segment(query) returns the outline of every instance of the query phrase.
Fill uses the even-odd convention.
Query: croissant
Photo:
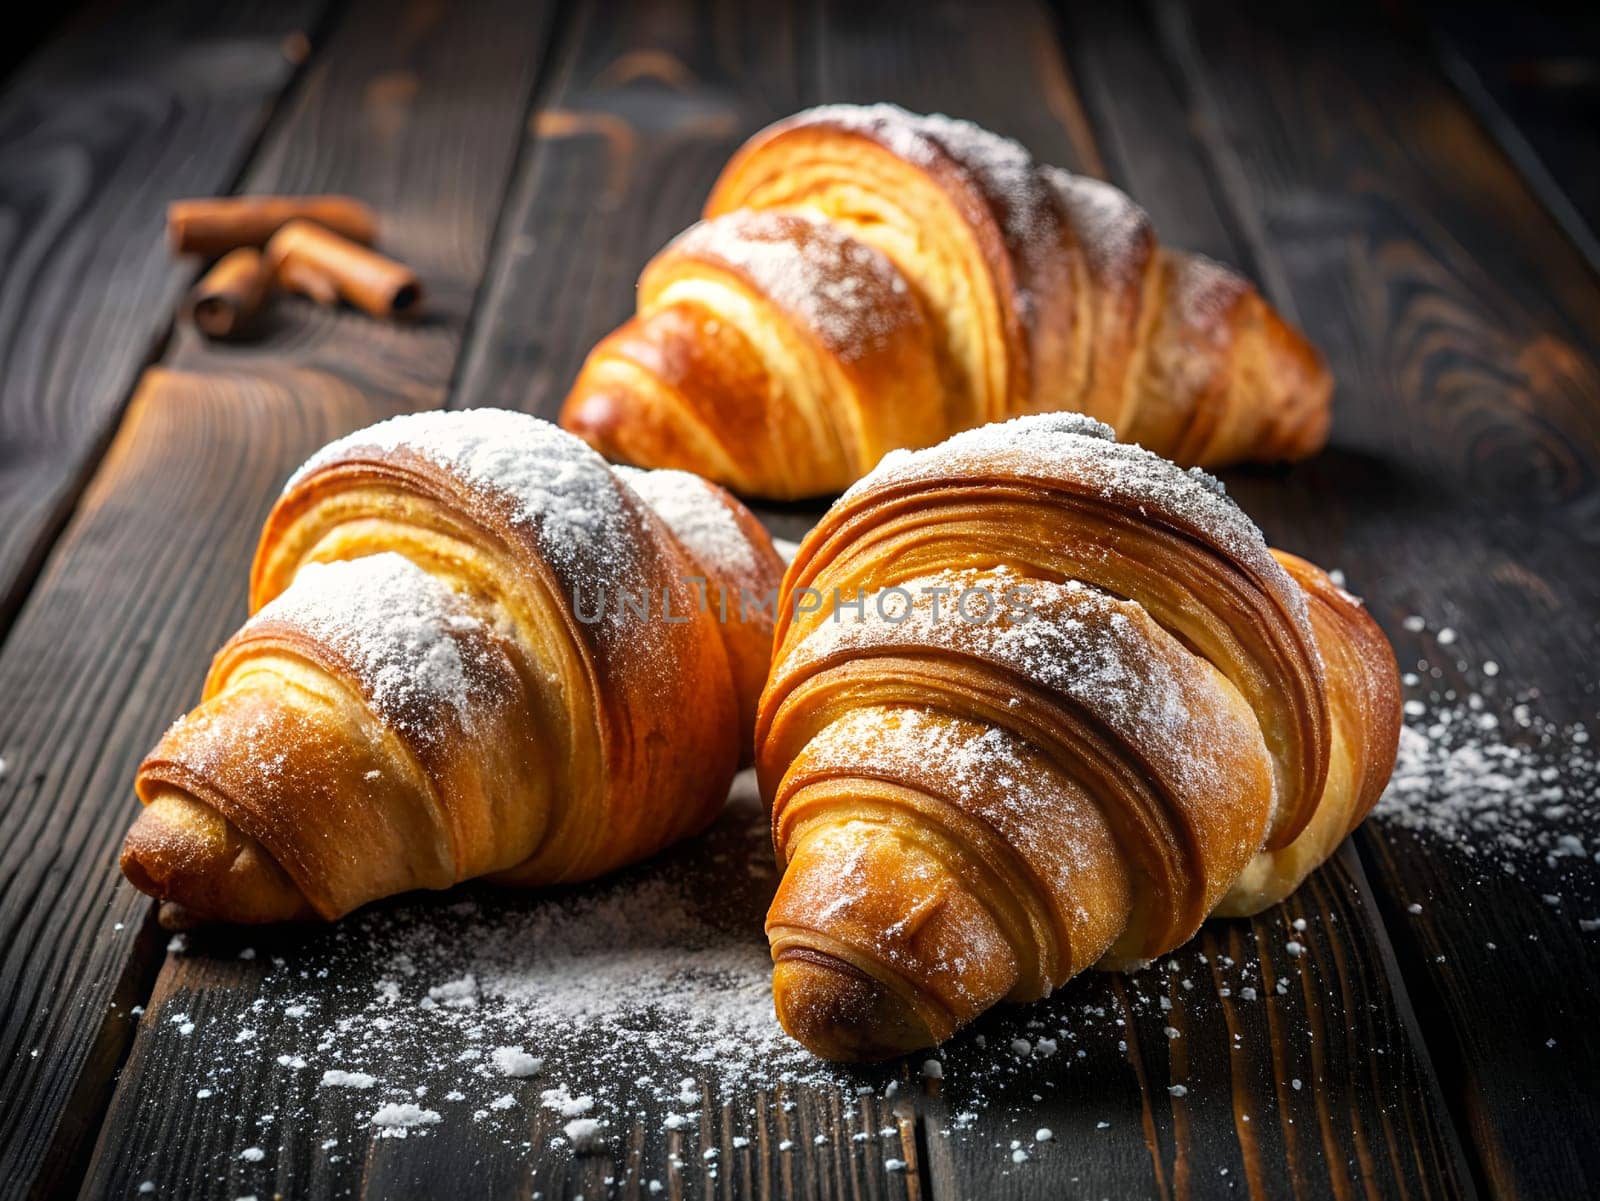
[[[754,136],[724,169],[705,207],[705,219],[663,249],[642,271],[635,316],[593,349],[565,401],[561,423],[613,459],[692,470],[748,494],[790,499],[838,491],[864,474],[890,449],[927,446],[957,431],[1031,412],[1079,411],[1107,422],[1120,437],[1188,465],[1302,458],[1320,449],[1327,437],[1331,380],[1317,351],[1269,307],[1246,279],[1211,261],[1158,246],[1146,213],[1113,186],[1035,163],[1021,146],[962,120],[912,114],[891,105],[839,106],[802,112]]]
[[[1267,548],[1256,528],[1209,477],[1114,440],[1109,427],[1077,414],[1044,414],[968,431],[928,450],[895,453],[842,497],[801,545],[783,581],[772,672],[757,717],[757,767],[783,877],[767,918],[777,1012],[787,1031],[822,1057],[872,1059],[939,1042],[1001,1000],[1036,1000],[1087,967],[1142,964],[1185,942],[1209,913],[1251,914],[1285,897],[1370,810],[1392,771],[1400,727],[1400,681],[1391,648],[1361,605],[1312,564]]]
[[[763,682],[772,631],[770,611],[748,604],[720,621],[718,607],[729,592],[775,590],[783,565],[753,517],[719,487],[677,472],[618,474],[578,439],[528,415],[481,410],[402,416],[333,442],[294,474],[266,522],[251,574],[251,617],[214,658],[200,705],[171,727],[138,769],[135,787],[144,807],[126,838],[121,867],[136,887],[161,899],[168,924],[333,919],[379,897],[485,876],[521,886],[586,879],[646,855],[707,825],[724,801]]]

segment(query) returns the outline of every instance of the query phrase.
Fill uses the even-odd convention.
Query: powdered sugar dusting
[[[787,120],[785,125],[830,124],[868,134],[881,142],[897,156],[913,164],[924,166],[932,161],[939,149],[921,126],[918,115],[892,103],[876,103],[869,105],[831,104],[816,106],[796,114]]]
[[[752,578],[760,568],[749,536],[714,486],[690,472],[666,469],[650,471],[624,467],[614,469],[647,503],[703,567],[737,579]]]
[[[441,1074],[483,1108],[511,1088],[529,1104],[545,1103],[564,1117],[609,1118],[622,1106],[668,1090],[675,1099],[686,1076],[703,1078],[724,1095],[784,1081],[834,1082],[840,1071],[812,1057],[782,1031],[773,1014],[770,955],[761,922],[776,883],[768,824],[749,772],[737,780],[729,808],[704,839],[579,889],[539,893],[472,887],[454,898],[361,912],[311,938],[296,939],[296,965],[275,963],[265,979],[263,1009],[293,1013],[309,1063],[342,1087],[364,1087],[373,1076],[378,1094],[426,1083],[437,1090]]]
[[[325,644],[346,660],[379,717],[414,738],[426,742],[442,734],[434,715],[447,709],[461,728],[471,727],[474,687],[482,687],[490,677],[483,624],[445,584],[400,555],[388,552],[356,560],[304,565],[288,589],[258,612],[245,627],[246,632],[270,622],[289,624]]]
[[[1063,882],[1093,864],[1096,855],[1116,852],[1092,804],[1083,813],[1062,802],[1063,790],[1071,791],[1039,751],[1008,729],[931,709],[876,706],[850,709],[818,732],[805,746],[806,771],[901,779],[951,800],[969,816],[987,821],[1048,880]]]
[[[1061,1120],[1045,1140],[1031,1099],[1087,1118],[1080,1137],[1139,1119],[1139,1112],[1113,1100],[1084,1116],[1082,1099],[1102,1096],[1091,1075],[1140,1047],[1177,1045],[1221,1024],[1220,997],[1257,1053],[1261,1030],[1315,1042],[1325,1031],[1305,1021],[1306,1001],[1329,987],[1327,956],[1310,953],[1324,918],[1304,895],[1249,923],[1215,923],[1210,946],[1199,940],[1127,978],[1089,971],[1035,1005],[998,1007],[940,1048],[882,1068],[822,1065],[785,1037],[771,1016],[770,961],[759,927],[774,885],[768,825],[748,774],[708,835],[598,883],[530,895],[471,885],[450,895],[404,898],[323,928],[248,934],[257,989],[212,989],[203,997],[175,997],[143,1016],[140,1038],[194,1066],[197,1120],[243,1131],[264,1150],[239,1166],[236,1140],[199,1161],[209,1170],[251,1172],[249,1188],[295,1168],[307,1143],[342,1171],[358,1171],[369,1137],[470,1137],[525,1163],[531,1118],[549,1091],[563,1109],[589,1098],[577,1136],[620,1139],[634,1120],[681,1140],[686,1160],[698,1167],[723,1123],[754,1134],[781,1111],[794,1130],[796,1101],[769,1091],[782,1082],[830,1088],[852,1138],[878,1141],[888,1171],[907,1165],[887,1110],[910,1088],[939,1094],[926,1129],[1011,1172],[1016,1142],[1042,1160],[1064,1137]],[[1398,838],[1438,839],[1490,872],[1534,879],[1550,912],[1593,939],[1600,915],[1575,901],[1591,896],[1600,840],[1600,769],[1589,730],[1543,719],[1535,690],[1513,688],[1513,667],[1484,662],[1470,684],[1457,684],[1471,632],[1443,629],[1437,638],[1443,666],[1415,660],[1405,679],[1407,727],[1394,780],[1374,817]],[[902,711],[916,736],[883,751],[873,725],[846,713],[846,742],[905,757],[921,751],[966,794],[1019,770],[1018,746],[986,733],[968,742],[945,734],[930,714]],[[1227,1082],[1158,1055],[1148,1092],[1177,1104],[1228,1101]],[[237,966],[239,932],[210,930],[173,940],[170,955],[208,955]],[[1314,1088],[1332,1104],[1351,1104],[1347,1081],[1299,1068],[1290,1093]],[[1294,1120],[1270,1089],[1252,1108],[1254,1121]],[[806,1138],[765,1142],[781,1158]],[[561,1155],[576,1150],[564,1129],[551,1143]],[[1425,915],[1437,899],[1422,896],[1406,912]],[[1427,623],[1408,617],[1403,629],[1421,635]],[[1533,1046],[1561,1052],[1536,1029]]]
[[[896,588],[868,598],[860,613],[842,610],[813,626],[774,671],[780,679],[838,653],[895,645],[933,648],[950,655],[975,658],[1013,671],[1040,688],[1069,698],[1134,748],[1163,780],[1180,783],[1193,797],[1233,795],[1235,768],[1254,754],[1268,774],[1266,750],[1258,729],[1216,689],[1220,682],[1176,667],[1190,656],[1173,642],[1173,655],[1161,655],[1152,644],[1159,630],[1140,607],[1075,581],[1057,584],[998,571],[988,575],[951,572],[901,582],[897,590],[910,598],[896,609]],[[974,587],[996,598],[991,620],[960,620],[953,598]],[[1020,588],[1031,615],[1012,619],[998,607],[1009,588]]]
[[[1022,145],[966,120],[933,113],[919,118],[906,114],[960,163],[978,177],[989,197],[999,202],[1001,222],[1011,246],[1026,251],[1041,249],[1037,240],[1051,229],[1049,196],[1037,172],[1033,158]]]
[[[382,1106],[371,1115],[371,1123],[379,1132],[380,1137],[391,1138],[405,1138],[411,1133],[425,1127],[438,1124],[443,1119],[437,1110],[424,1108],[414,1103],[390,1103]]]
[[[866,133],[881,142],[897,156],[917,166],[928,166],[941,150],[977,177],[981,186],[1000,207],[1000,217],[1009,241],[1018,248],[1030,244],[1049,224],[1045,207],[1050,200],[1035,170],[1034,159],[1022,145],[967,120],[936,113],[923,116],[886,102],[863,106],[841,104],[817,106],[793,117],[794,124],[825,123]]]
[[[1425,721],[1403,728],[1394,774],[1376,813],[1380,820],[1448,839],[1469,855],[1482,856],[1498,851],[1535,852],[1551,862],[1567,856],[1583,859],[1600,854],[1600,841],[1590,846],[1593,833],[1583,819],[1600,799],[1600,777],[1593,757],[1580,727],[1560,732],[1548,728],[1523,741],[1515,739],[1494,716],[1459,704],[1430,711]],[[1531,734],[1535,724],[1530,717],[1526,728]]]
[[[431,411],[399,416],[336,440],[315,454],[289,480],[286,491],[320,468],[348,458],[405,450],[421,456],[507,508],[514,526],[534,538],[542,556],[564,576],[568,588],[580,583],[594,594],[615,591],[638,580],[640,538],[619,483],[604,459],[579,439],[553,425],[526,414],[496,409],[476,409],[461,411]]]
[[[477,886],[358,912],[333,927],[295,930],[262,955],[254,997],[225,989],[194,1015],[158,1010],[146,1018],[145,1036],[205,1048],[193,1061],[202,1120],[238,1128],[267,1120],[259,1102],[270,1095],[277,1110],[263,1171],[282,1166],[307,1137],[339,1172],[358,1171],[369,1137],[445,1137],[525,1162],[535,1113],[557,1158],[578,1152],[563,1126],[588,1120],[614,1148],[639,1121],[649,1146],[670,1134],[697,1170],[731,1119],[736,1149],[751,1146],[765,1124],[767,1148],[780,1157],[815,1137],[798,1108],[801,1091],[827,1089],[852,1140],[877,1143],[886,1163],[908,1155],[890,1111],[911,1091],[937,1088],[950,1115],[928,1128],[936,1138],[992,1138],[1014,1118],[1017,1137],[1033,1140],[1038,1121],[1021,1098],[1046,1094],[1081,1097],[1101,1064],[1119,1060],[1127,1038],[1159,1039],[1161,1027],[1181,1023],[1168,994],[1183,998],[1179,978],[1209,981],[1213,972],[1236,996],[1287,992],[1302,963],[1277,954],[1277,976],[1266,976],[1253,955],[1213,962],[1193,946],[1112,987],[1105,973],[1085,973],[1038,1004],[998,1007],[941,1048],[885,1065],[832,1065],[816,1060],[785,1035],[772,1014],[769,953],[760,926],[775,885],[768,823],[748,773],[736,784],[732,803],[706,837],[606,879],[567,890],[526,893]],[[207,930],[173,953],[235,959],[234,931]],[[375,1079],[370,1089],[304,1088],[328,1072]],[[255,1063],[265,1039],[303,1067]],[[642,1169],[665,1180],[676,1168],[653,1149]],[[523,1077],[524,1055],[541,1060],[535,1075]],[[1104,1117],[1121,1122],[1127,1114],[1108,1102]],[[243,1024],[254,1032],[250,1043],[237,1042]],[[773,1128],[788,1122],[786,1141]]]
[[[1184,254],[1174,256],[1177,266],[1172,282],[1172,293],[1169,302],[1175,310],[1182,325],[1191,329],[1206,329],[1222,324],[1240,298],[1254,292],[1254,287],[1231,268],[1200,255]]]
[[[827,727],[808,747],[808,752],[826,755],[825,761],[843,767],[867,758],[876,763],[888,763],[908,773],[927,774],[937,779],[940,790],[959,800],[969,800],[1000,786],[1019,804],[1026,804],[1030,794],[1018,791],[1022,779],[1030,773],[1025,743],[1000,726],[987,726],[973,738],[965,727],[934,712],[915,708],[896,709],[889,720],[879,708],[851,709]]]
[[[821,218],[798,212],[741,210],[692,226],[673,243],[672,249],[717,260],[747,275],[765,296],[795,315],[843,361],[854,361],[883,346],[894,330],[923,322],[905,280],[886,256]]]
[[[846,499],[880,488],[941,479],[1006,474],[1048,481],[1066,478],[1094,486],[1100,496],[1127,506],[1190,537],[1207,540],[1248,570],[1273,596],[1311,641],[1305,596],[1271,554],[1257,526],[1227,496],[1221,481],[1197,468],[1185,469],[1141,447],[1116,442],[1114,431],[1105,424],[1077,413],[1051,413],[1022,417],[961,432],[935,446],[918,451],[894,450],[845,494]]]
[[[1098,279],[1139,278],[1155,245],[1153,229],[1145,211],[1121,190],[1100,180],[1074,174],[1053,166],[1041,166],[1041,178],[1053,191],[1078,243],[1083,249],[1092,273]]]

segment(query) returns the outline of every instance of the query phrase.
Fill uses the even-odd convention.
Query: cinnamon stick
[[[376,238],[377,217],[369,206],[349,196],[335,195],[307,196],[256,196],[183,199],[170,203],[167,214],[168,238],[175,252],[214,256],[241,246],[263,246],[282,226],[295,219],[312,220],[337,232],[349,240],[370,245]]]
[[[330,306],[339,303],[339,292],[334,282],[327,274],[301,259],[290,259],[275,264],[276,281],[283,290],[304,296],[321,305]]]
[[[421,283],[408,267],[310,221],[290,221],[271,238],[266,253],[280,277],[285,271],[302,280],[317,272],[331,282],[342,299],[376,317],[402,317],[414,315],[420,308],[422,297]]]
[[[190,308],[194,324],[211,338],[229,338],[244,330],[261,307],[272,287],[274,272],[262,253],[253,248],[241,247],[224,256],[204,276],[191,294]]]

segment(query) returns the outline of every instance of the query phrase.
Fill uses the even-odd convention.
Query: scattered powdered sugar
[[[484,626],[449,587],[401,555],[387,552],[356,560],[305,564],[287,589],[257,613],[246,626],[246,631],[272,621],[287,624],[322,642],[348,662],[379,717],[413,737],[425,741],[441,734],[435,715],[442,710],[452,711],[461,727],[470,727],[474,692],[492,679]]]
[[[563,1133],[577,1153],[586,1154],[600,1150],[603,1146],[603,1124],[597,1119],[581,1118],[567,1122],[563,1127]]]
[[[650,470],[622,467],[614,469],[666,524],[701,566],[739,580],[753,577],[759,568],[754,547],[745,531],[714,485],[692,473],[672,469]]]
[[[1498,664],[1483,663],[1478,686],[1446,687],[1441,669],[1424,658],[1404,678],[1409,694],[1394,773],[1374,815],[1379,822],[1448,842],[1458,852],[1508,875],[1533,874],[1545,882],[1555,873],[1583,872],[1592,879],[1594,864],[1600,864],[1600,758],[1584,725],[1554,723],[1536,711],[1537,696],[1504,696]],[[1435,640],[1442,649],[1456,642],[1456,633],[1446,626]],[[1408,632],[1420,633],[1426,625],[1420,618],[1404,622]],[[1458,673],[1467,665],[1456,659]]]
[[[469,886],[444,897],[405,898],[358,913],[331,927],[249,937],[262,975],[258,994],[230,1018],[218,1006],[147,1015],[145,1037],[204,1041],[197,1102],[252,1116],[257,1095],[301,1097],[298,1126],[323,1132],[347,1105],[360,1140],[470,1130],[524,1156],[534,1114],[571,1154],[623,1145],[635,1122],[674,1134],[690,1163],[714,1163],[704,1132],[729,1121],[750,1134],[795,1103],[786,1083],[829,1089],[850,1129],[880,1141],[885,1171],[902,1170],[906,1155],[888,1111],[906,1089],[938,1093],[948,1117],[930,1121],[930,1138],[971,1139],[976,1150],[992,1150],[997,1170],[1027,1171],[1081,1136],[1039,1127],[1041,1099],[1069,1115],[1099,1093],[1086,1074],[1148,1047],[1179,1047],[1216,1021],[1210,988],[1232,1008],[1270,1005],[1284,1038],[1316,1040],[1303,998],[1328,987],[1318,916],[1297,900],[1250,923],[1231,923],[1128,977],[1087,972],[1035,1005],[1001,1006],[937,1049],[891,1065],[856,1067],[818,1062],[784,1034],[773,1019],[769,953],[760,927],[774,888],[769,825],[747,772],[718,823],[704,836],[596,883],[530,893]],[[1585,730],[1543,722],[1496,670],[1476,693],[1436,687],[1440,670],[1420,663],[1407,680],[1413,705],[1395,779],[1376,820],[1453,844],[1496,870],[1531,859],[1539,869],[1591,873],[1600,844],[1594,817],[1600,773]],[[1019,768],[1016,746],[984,734],[970,743],[942,742],[933,720],[909,709],[901,717],[960,791]],[[1226,1099],[1227,1076],[1206,1078],[1205,1059],[1145,1053],[1150,1090],[1187,1106],[1214,1088]],[[1349,1103],[1348,1084],[1311,1066],[1290,1082],[1335,1106]],[[204,930],[172,951],[237,960],[238,935]],[[790,1127],[792,1137],[764,1144],[783,1156],[816,1141],[815,1130]],[[293,1086],[308,1066],[336,1094]],[[1094,1130],[1130,1119],[1109,1101]],[[1600,914],[1570,914],[1588,932]],[[284,1073],[263,1093],[260,1071]],[[255,1067],[264,1045],[283,1055]],[[1246,1032],[1267,1025],[1259,1009]]]
[[[924,322],[903,276],[885,255],[821,217],[795,211],[742,209],[689,227],[668,249],[714,259],[743,274],[770,300],[796,316],[844,361],[854,361],[883,346],[895,330]]]
[[[529,1054],[520,1047],[503,1046],[497,1048],[492,1052],[491,1059],[498,1072],[504,1077],[523,1078],[534,1076],[542,1069],[543,1060]]]
[[[370,1089],[377,1083],[377,1077],[364,1072],[350,1072],[338,1069],[329,1069],[322,1074],[321,1083],[323,1087],[340,1087],[358,1089]]]
[[[565,1119],[590,1117],[607,1122],[658,1093],[679,1107],[686,1077],[704,1078],[718,1095],[787,1080],[825,1083],[840,1079],[839,1070],[811,1056],[783,1032],[773,1016],[771,961],[761,922],[776,884],[767,819],[746,772],[721,820],[703,838],[582,888],[540,893],[469,887],[451,899],[363,911],[297,941],[294,961],[274,960],[265,978],[265,1010],[289,1014],[299,1051],[332,1086],[353,1087],[369,1075],[386,1094],[420,1085],[463,1092],[464,1104],[498,1114],[493,1102],[506,1095],[522,1106],[544,1105]],[[696,1085],[689,1109],[700,1104]]]
[[[578,1117],[589,1113],[594,1107],[594,1098],[587,1094],[574,1097],[564,1085],[556,1088],[543,1090],[540,1097],[540,1103],[543,1108],[552,1110],[564,1117]]]
[[[413,1103],[390,1103],[382,1106],[374,1112],[370,1120],[372,1126],[379,1128],[382,1137],[405,1138],[413,1130],[440,1123],[443,1118],[438,1111],[421,1107]]]
[[[464,1009],[474,1009],[478,1003],[478,985],[475,977],[470,972],[460,978],[448,980],[441,984],[429,986],[427,1000],[447,1008]],[[398,985],[394,984],[394,992],[398,996]]]

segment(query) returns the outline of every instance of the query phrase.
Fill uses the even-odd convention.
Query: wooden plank
[[[887,100],[918,112],[941,112],[973,120],[1000,134],[1017,139],[1048,161],[1073,170],[1100,173],[1102,166],[1098,141],[1058,51],[1056,24],[1043,4],[1019,0],[988,13],[950,4],[931,12],[917,6],[870,6],[849,4],[844,0],[823,0],[823,31],[817,47],[822,92],[828,102],[870,103]]]
[[[1583,13],[1555,8],[1529,12],[1513,25],[1467,9],[1431,8],[1413,18],[1423,18],[1439,66],[1542,203],[1595,270],[1600,271],[1600,175],[1594,161],[1586,105],[1593,97],[1600,48]]]
[[[221,5],[189,0],[167,0],[157,5],[102,6],[72,23],[21,68],[0,98],[0,636],[7,629],[53,538],[64,524],[142,368],[158,350],[174,306],[195,268],[171,257],[162,232],[165,203],[176,196],[230,189],[272,103],[290,79],[325,0]]]
[[[1473,1186],[1408,1004],[1390,988],[1399,979],[1380,917],[1365,899],[1360,864],[1346,855],[1316,875],[1293,899],[1251,922],[1212,922],[1199,941],[1171,958],[1178,971],[1076,980],[1036,1010],[979,1025],[988,1049],[959,1038],[945,1072],[944,1129],[963,1106],[977,1116],[962,1129],[930,1138],[930,1169],[935,1197],[1078,1195],[1213,1195],[1246,1188],[1254,1195],[1277,1195],[1293,1184],[1296,1196],[1463,1195]],[[910,24],[880,10],[838,4],[823,49],[828,93],[849,99],[887,98],[924,111],[961,102],[957,113],[1022,139],[1039,158],[1110,177],[1152,207],[1158,229],[1171,243],[1253,265],[1239,250],[1239,215],[1218,198],[1204,151],[1189,135],[1166,71],[1149,61],[1149,45],[1110,8],[1072,9],[1062,38],[1045,13],[1026,7],[1003,23],[987,12],[953,9],[917,19],[918,60],[898,69],[878,56]],[[1074,1056],[1024,1059],[1002,1105],[983,1104],[993,1046],[1030,1033],[1026,1021],[1035,1020]],[[950,89],[948,79],[981,76],[979,89]],[[963,1100],[963,1059],[978,1076]],[[1055,1138],[1037,1144],[1035,1128],[1048,1128]],[[1014,1141],[1028,1160],[1009,1163]],[[1305,949],[1298,958],[1284,951],[1292,940]],[[1141,101],[1114,107],[1103,101],[1127,97]],[[1060,45],[1074,47],[1069,67]]]
[[[1207,165],[1234,211],[1257,215],[1244,232],[1265,279],[1328,353],[1339,385],[1333,448],[1292,472],[1233,473],[1229,486],[1276,541],[1343,570],[1384,625],[1407,667],[1424,660],[1412,721],[1427,726],[1440,708],[1492,720],[1558,767],[1553,781],[1580,809],[1593,797],[1592,756],[1565,723],[1594,721],[1592,686],[1574,665],[1595,662],[1600,633],[1592,619],[1600,589],[1591,533],[1600,456],[1600,291],[1593,273],[1421,51],[1396,39],[1377,16],[1357,10],[1315,23],[1257,5],[1158,6],[1162,44],[1207,150]],[[1593,844],[1592,826],[1554,815],[1525,829],[1526,852],[1506,852],[1480,829],[1453,840],[1377,818],[1357,836],[1435,1061],[1489,1192],[1509,1196],[1589,1196],[1600,1179],[1600,1148],[1558,1133],[1600,1125],[1592,1081],[1600,1072],[1600,1049],[1590,1027],[1600,988],[1592,937],[1578,923],[1600,912],[1600,881],[1584,857],[1546,857],[1563,832]],[[1142,107],[1146,95],[1107,87],[1104,100],[1124,115]],[[1158,222],[1184,220],[1179,197],[1149,196]],[[1402,622],[1414,613],[1453,631],[1444,638]],[[1472,770],[1448,786],[1472,788]],[[1526,781],[1505,802],[1523,803]]]
[[[261,520],[287,471],[327,438],[406,407],[441,403],[513,160],[547,23],[547,10],[513,2],[476,5],[459,15],[423,2],[399,8],[377,1],[352,4],[244,183],[265,190],[351,185],[384,213],[384,243],[420,268],[435,297],[432,315],[416,329],[400,330],[347,316],[287,312],[269,341],[238,352],[200,348],[179,337],[167,360],[189,370],[148,376],[77,516],[50,558],[0,657],[0,730],[7,767],[0,783],[4,936],[0,940],[4,1082],[0,1094],[5,1191],[59,1193],[75,1143],[95,1128],[105,1090],[130,1032],[127,1014],[162,943],[147,921],[151,906],[114,871],[116,848],[134,809],[130,773],[164,725],[191,702],[211,651],[243,615],[247,564]]]
[[[1103,169],[1090,171],[1127,189],[1151,214],[1163,243],[1224,261],[1262,282],[1269,294],[1276,290],[1264,279],[1250,241],[1240,229],[1250,214],[1236,215],[1215,176],[1204,145],[1194,136],[1177,78],[1155,49],[1156,30],[1137,5],[1064,7],[1060,10],[1060,46],[1098,142]]]
[[[468,1178],[488,1192],[596,1193],[611,1173],[621,1196],[653,1179],[632,1165],[666,1165],[668,1186],[693,1194],[900,1195],[918,1181],[885,1172],[883,1143],[844,1147],[843,1133],[884,1123],[902,1132],[894,1152],[923,1167],[940,1195],[1035,1195],[1047,1188],[1210,1193],[1216,1181],[1254,1176],[1263,1190],[1281,1185],[1286,1170],[1310,1170],[1304,1194],[1409,1191],[1449,1193],[1466,1189],[1405,1009],[1380,989],[1392,973],[1372,915],[1359,896],[1359,866],[1346,856],[1279,915],[1212,928],[1205,942],[1178,955],[1176,977],[1089,978],[1037,1009],[999,1015],[948,1050],[946,1079],[920,1101],[934,1121],[922,1130],[883,1101],[883,1078],[862,1103],[843,1090],[811,1087],[701,1115],[695,1141],[669,1135],[654,1113],[629,1125],[612,1158],[544,1154],[549,1123],[530,1119],[525,1146],[515,1138],[374,1140],[364,1126],[365,1106],[322,1089],[274,1057],[304,1045],[304,1033],[276,1011],[256,1007],[285,969],[320,962],[343,977],[328,1001],[360,992],[381,968],[361,942],[318,943],[298,931],[255,942],[253,960],[235,958],[242,942],[225,938],[167,964],[115,1107],[87,1193],[130,1192],[146,1177],[204,1196],[270,1188],[310,1193],[448,1190]],[[177,485],[180,511],[265,504],[277,474],[327,432],[366,420],[370,399],[352,389],[329,401],[302,383],[324,383],[343,366],[395,408],[438,400],[420,367],[356,355],[336,317],[282,330],[287,360],[246,351],[223,357],[180,344],[176,361],[226,373],[158,375],[129,418],[128,466],[115,454],[107,466],[106,501],[89,504],[62,557],[70,566],[86,547],[115,542],[130,503],[159,504],[158,487],[183,479],[183,464],[217,462],[220,480]],[[134,641],[164,674],[135,673],[145,694],[195,678],[204,654],[237,618],[247,537],[236,564],[208,544],[125,546],[50,594],[59,602],[85,580],[125,576],[204,563],[166,588],[183,599],[171,622]],[[926,39],[895,40],[903,22],[849,27],[928,71],[955,61],[968,35],[945,13]],[[1054,1055],[1040,1055],[1032,1022],[1051,1020],[1084,1043],[1081,1062],[1066,1034]],[[714,1178],[703,1163],[673,1173],[670,1155],[696,1152],[714,1137],[721,1167]],[[1284,921],[1312,901],[1300,957],[1290,956]],[[993,1054],[1015,1032],[1034,1044],[1012,1073]],[[1027,133],[995,103],[996,115],[969,114],[1026,136],[1048,154],[1047,132]],[[907,104],[939,105],[917,99],[918,73],[886,68]],[[1246,1005],[1242,981],[1269,975],[1274,991]],[[1056,144],[1059,159],[1082,163],[1082,137]],[[189,1088],[210,1074],[222,1080],[204,1106]],[[832,86],[848,87],[841,56],[827,56]],[[1053,1123],[1056,1140],[1028,1144],[1034,1124]],[[271,428],[282,439],[250,447],[250,469],[239,449]],[[160,416],[189,423],[181,436],[151,424]],[[175,1012],[195,1019],[199,1037],[185,1041]],[[1012,1165],[1009,1139],[1023,1141],[1030,1160]],[[960,1121],[969,1100],[985,1106],[978,1122]],[[258,1162],[238,1156],[255,1145],[274,1149]],[[299,403],[311,415],[281,422],[283,410]],[[194,596],[211,588],[235,590],[232,600]],[[1323,1077],[1314,1090],[1299,1072],[1306,1063]],[[131,761],[104,772],[121,787]],[[139,522],[169,535],[168,524],[146,514]],[[1179,1099],[1163,1091],[1172,1081],[1192,1090]],[[174,460],[159,451],[168,442],[187,448]],[[396,1041],[396,1062],[417,1052]],[[248,1021],[256,1036],[235,1042]],[[176,686],[169,711],[188,693]]]

